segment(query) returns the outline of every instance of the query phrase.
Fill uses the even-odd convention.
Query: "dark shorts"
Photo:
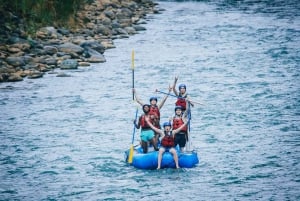
[[[187,139],[186,141],[186,134],[182,133],[179,133],[175,135],[175,138],[174,141],[176,147],[179,143],[179,147],[185,147]]]

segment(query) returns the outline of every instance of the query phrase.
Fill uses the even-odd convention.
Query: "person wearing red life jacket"
[[[166,95],[158,105],[158,101],[157,97],[150,97],[149,101],[150,103],[150,109],[149,113],[151,120],[153,124],[156,128],[160,129],[160,111],[167,99],[169,94],[167,94]],[[144,105],[144,103],[138,98],[137,93],[135,89],[136,88],[133,88],[133,92],[135,96],[135,100],[141,105]],[[156,143],[159,139],[159,134],[155,132]],[[169,87],[169,93],[172,91],[172,87]]]
[[[178,157],[176,149],[175,150],[174,136],[179,132],[187,125],[187,121],[181,126],[178,128],[174,130],[171,130],[171,123],[169,122],[165,122],[163,125],[163,130],[157,128],[153,126],[149,120],[149,119],[146,118],[146,120],[151,128],[162,136],[161,145],[159,149],[158,158],[158,164],[157,169],[159,169],[161,168],[161,164],[163,153],[168,152],[170,152],[173,156],[174,162],[175,160],[175,165],[177,169],[180,168],[178,160]]]
[[[148,122],[153,121],[151,120],[147,122],[145,118],[149,119],[150,117],[149,113],[150,111],[150,105],[148,104],[146,104],[142,107],[144,114],[139,117],[139,120],[137,124],[136,120],[134,120],[134,124],[137,129],[141,128],[140,139],[141,137],[141,144],[143,151],[143,153],[147,153],[148,151],[148,142],[150,142],[153,146],[156,152],[158,149],[156,139],[153,131],[150,126]]]
[[[174,94],[178,97],[176,103],[175,101],[175,106],[181,106],[181,107],[184,113],[185,109],[186,111],[187,105],[187,99],[189,99],[189,96],[186,90],[186,86],[185,84],[181,84],[178,86],[179,92],[176,90],[176,85],[178,78],[176,75],[174,82],[172,89],[173,89]],[[190,102],[188,102],[192,105],[190,106],[195,106]]]
[[[177,130],[175,129],[181,128],[179,132],[175,135],[174,142],[174,144],[175,148],[178,144],[181,152],[183,152],[186,145],[186,143],[188,140],[188,128],[187,123],[189,118],[188,113],[189,104],[187,104],[187,107],[185,112],[184,113],[181,106],[175,106],[175,115],[172,120],[173,129]],[[184,125],[183,127],[181,126]]]

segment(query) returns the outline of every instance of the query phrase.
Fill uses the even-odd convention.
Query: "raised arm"
[[[185,119],[186,118],[188,117],[188,112],[190,112],[190,101],[187,97],[185,100],[186,100],[186,109],[182,115]]]
[[[177,97],[179,95],[176,89],[176,85],[178,78],[178,76],[175,76],[174,83],[172,87],[174,93]]]
[[[187,104],[190,105],[188,104],[189,102],[191,106],[194,107],[193,101],[191,100],[189,95],[187,95],[186,100]]]
[[[180,127],[175,130],[172,131],[173,134],[176,134],[180,132],[188,123],[189,119],[185,118],[184,118],[183,122],[184,120],[184,124],[180,126]]]
[[[135,100],[138,101],[136,102],[142,106],[145,104],[138,98],[135,88],[134,88],[132,89],[135,97]]]
[[[173,88],[174,87],[169,86],[169,90],[167,95],[166,93],[166,95],[163,99],[158,106],[159,111],[163,106],[169,95]]]
[[[155,127],[154,126],[149,119],[149,117],[146,117],[145,119],[147,123],[150,127],[150,128],[156,132],[157,133],[163,134],[163,131]]]

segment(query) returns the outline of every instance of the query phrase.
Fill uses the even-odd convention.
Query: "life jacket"
[[[166,147],[167,148],[173,147],[174,145],[174,139],[172,135],[172,131],[171,131],[168,133],[165,132],[165,134],[161,141],[162,146]]]
[[[160,112],[158,107],[157,106],[153,106],[151,105],[149,113],[151,115],[155,115],[159,120],[160,118]]]
[[[174,117],[173,120],[173,124],[172,122],[173,128],[171,129],[175,130],[182,126],[184,124],[184,120],[183,122],[182,118],[178,118]],[[185,126],[181,129],[181,132],[187,132],[188,128],[189,127]]]
[[[148,113],[151,117],[151,122],[155,127],[160,129],[160,112],[157,106],[153,106],[151,105],[149,113]],[[152,118],[153,117],[155,118]]]
[[[145,117],[147,117],[145,115],[141,115],[139,119],[140,124],[142,129],[150,129],[151,128],[146,121]]]
[[[175,103],[176,106],[181,106],[182,108],[182,110],[186,110],[186,102],[185,98],[187,97],[187,94],[183,94],[185,95],[179,95],[177,101]]]

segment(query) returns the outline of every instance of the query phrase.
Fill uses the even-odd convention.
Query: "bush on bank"
[[[18,21],[22,21],[23,25],[24,25],[23,30],[25,35],[29,35],[35,32],[39,28],[51,24],[55,26],[64,26],[69,27],[75,25],[73,21],[75,16],[76,12],[86,4],[94,2],[91,0],[8,0],[0,0],[0,15],[3,16],[0,20],[0,30],[4,31],[8,31],[13,30],[18,23]]]

